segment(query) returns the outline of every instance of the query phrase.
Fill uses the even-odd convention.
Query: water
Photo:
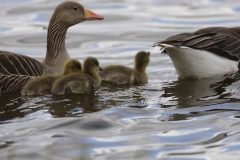
[[[0,97],[0,160],[23,160],[30,159],[43,160],[109,159],[172,159],[176,160],[194,159],[198,160],[207,159],[239,159],[240,141],[240,89],[239,74],[235,73],[199,80],[178,79],[176,72],[171,61],[167,55],[160,54],[159,48],[151,48],[150,45],[169,36],[177,33],[194,31],[202,27],[213,26],[226,26],[231,27],[240,26],[240,2],[236,0],[201,0],[197,1],[181,0],[97,0],[85,1],[80,1],[87,8],[105,17],[104,21],[94,21],[81,23],[69,29],[66,40],[68,51],[72,57],[81,61],[88,56],[93,56],[99,59],[101,66],[115,63],[133,66],[133,57],[139,50],[151,51],[151,62],[147,69],[149,76],[149,83],[145,85],[123,85],[117,86],[106,84],[93,94],[87,95],[54,96],[50,95],[42,96],[22,96],[18,93],[11,94]],[[50,17],[54,9],[61,1],[57,0],[26,0],[22,1],[10,0],[1,0],[0,4],[1,8],[0,15],[0,49],[27,55],[41,60],[45,57],[46,45],[46,31]]]

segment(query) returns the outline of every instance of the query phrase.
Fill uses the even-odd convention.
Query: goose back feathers
[[[0,51],[0,74],[11,75],[9,74],[23,75],[32,76],[36,76],[41,75],[45,73],[51,73],[52,71],[50,70],[44,65],[38,61],[34,59],[24,55],[15,54],[10,52],[2,51]]]
[[[16,91],[16,88],[19,89],[23,87],[28,81],[34,78],[33,76],[21,75],[12,74],[10,75],[0,74],[0,94],[4,94],[9,92]]]

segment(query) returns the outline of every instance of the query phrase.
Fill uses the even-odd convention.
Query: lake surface
[[[50,95],[42,96],[21,96],[17,92],[0,97],[0,160],[65,160],[94,159],[98,160],[113,159],[166,159],[179,160],[194,159],[198,160],[209,159],[240,159],[240,75],[235,73],[198,80],[179,79],[170,58],[166,55],[162,54],[158,47],[151,48],[150,45],[171,35],[183,32],[191,32],[203,27],[212,26],[226,26],[231,27],[240,26],[240,0],[200,0],[196,1],[182,0],[92,0],[87,1],[81,0],[80,3],[87,8],[106,17],[103,21],[84,22],[72,27],[68,31],[66,42],[68,50],[72,58],[76,58],[82,62],[87,56],[93,56],[99,59],[101,67],[108,64],[122,64],[133,67],[133,58],[138,51],[142,50],[151,51],[151,61],[147,69],[149,76],[149,83],[145,85],[123,85],[115,86],[107,83],[93,94],[83,95],[54,96]],[[48,23],[55,7],[62,1],[58,0],[0,0],[0,49],[30,56],[42,61],[45,56],[46,48],[46,38]]]

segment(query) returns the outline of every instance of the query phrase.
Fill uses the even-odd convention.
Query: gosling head
[[[141,71],[145,71],[145,70],[148,65],[150,61],[150,52],[141,51],[137,53],[134,60],[135,69],[136,71],[140,71],[141,73]]]
[[[93,57],[89,57],[85,59],[83,66],[83,72],[85,73],[94,74],[98,71],[102,71],[102,69],[99,65],[99,63],[97,59]]]
[[[71,60],[68,60],[65,64],[63,72],[63,75],[65,75],[73,73],[82,73],[82,68],[81,63],[77,60],[73,59],[69,59]]]
[[[72,1],[67,1],[58,5],[54,12],[54,13],[52,17],[53,19],[57,18],[60,22],[61,23],[66,26],[69,27],[78,23],[89,20],[103,20],[104,18],[104,17],[93,12],[85,8],[80,4],[76,2]]]

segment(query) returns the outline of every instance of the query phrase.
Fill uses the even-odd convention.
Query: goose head
[[[97,59],[93,57],[89,57],[85,59],[83,66],[83,71],[84,73],[95,74],[98,72],[96,71],[102,71],[102,69],[99,65],[99,63]]]
[[[141,51],[137,53],[134,60],[135,68],[137,71],[145,71],[145,70],[148,65],[150,61],[150,52]]]
[[[73,59],[69,59],[71,60],[68,60],[65,64],[63,72],[63,75],[65,75],[73,73],[82,73],[82,68],[81,63],[77,60]]]
[[[69,27],[84,21],[91,20],[103,20],[104,18],[104,17],[93,12],[85,8],[80,4],[76,2],[72,1],[67,1],[58,5],[53,14],[52,18],[56,18],[60,20],[60,24],[61,23],[66,26]]]
[[[57,73],[61,73],[62,70],[64,66],[65,61],[69,59],[70,57],[66,49],[65,40],[66,35],[67,33],[67,29],[72,26],[81,22],[89,20],[100,20],[104,19],[102,16],[95,13],[85,8],[80,4],[76,2],[71,1],[67,1],[58,5],[55,10],[50,20],[48,28],[47,45],[47,50],[46,57],[43,63],[45,65],[51,70]]]

